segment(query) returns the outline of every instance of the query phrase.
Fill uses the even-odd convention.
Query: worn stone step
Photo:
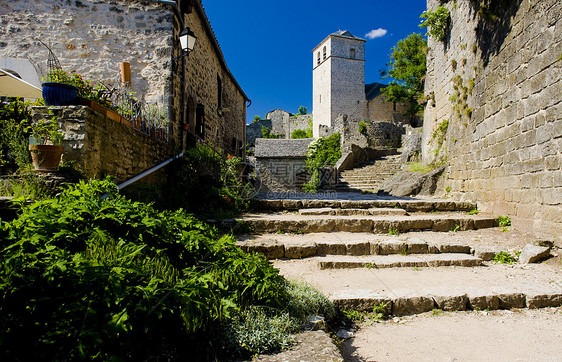
[[[320,215],[341,216],[364,215],[395,215],[402,216],[407,214],[406,210],[398,208],[381,208],[359,209],[352,209],[354,208],[346,209],[322,208],[311,208],[307,209],[300,209],[299,212],[300,215]]]
[[[368,290],[350,290],[334,293],[330,298],[339,309],[343,310],[372,311],[375,306],[385,305],[388,314],[398,316],[418,314],[438,309],[445,311],[483,310],[511,309],[516,308],[534,308],[557,307],[562,306],[562,291],[546,287],[542,288],[530,288],[526,290],[505,288],[483,289],[472,289],[466,292],[450,290],[429,291],[425,295],[417,292],[400,291],[397,295],[390,296],[381,294]]]
[[[311,216],[296,214],[248,214],[238,221],[259,233],[274,233],[279,231],[293,233],[334,232],[340,231],[357,232],[390,233],[388,232],[400,233],[411,231],[429,230],[434,231],[460,231],[494,227],[498,225],[497,219],[483,216],[473,216],[457,214],[425,214],[409,216]]]
[[[344,209],[353,208],[365,209],[374,208],[400,208],[409,212],[430,211],[469,211],[477,208],[476,204],[471,202],[431,199],[419,199],[403,197],[401,198],[388,196],[368,195],[362,195],[354,193],[336,193],[338,198],[322,198],[318,195],[310,194],[298,194],[290,198],[284,198],[285,194],[280,194],[278,198],[264,196],[253,201],[253,205],[254,209],[268,211],[295,210],[307,208],[323,208],[327,207]]]
[[[359,256],[332,256],[318,257],[318,262],[321,269],[342,269],[365,268],[372,268],[376,269],[387,268],[420,267],[460,266],[461,267],[473,267],[482,265],[482,259],[466,254],[418,254],[416,255],[381,255]]]
[[[468,267],[446,266],[430,268],[413,267],[334,269],[321,269],[317,261],[325,258],[310,258],[297,260],[277,260],[272,263],[287,279],[298,279],[312,284],[328,296],[343,310],[372,311],[373,307],[382,303],[389,303],[390,313],[397,315],[416,314],[438,309],[447,311],[471,309],[475,310],[521,308],[562,307],[562,269],[544,263],[528,265],[520,264],[509,265],[486,262],[480,267]]]
[[[307,242],[289,242],[283,243],[279,242],[272,237],[271,239],[256,241],[253,240],[237,242],[237,245],[247,252],[255,252],[264,254],[269,259],[278,259],[282,258],[297,259],[316,256],[337,255],[351,255],[356,256],[375,255],[414,254],[471,254],[473,250],[470,246],[462,243],[428,243],[421,239],[415,237],[411,237],[406,240],[396,240],[392,239],[380,241],[329,241]]]

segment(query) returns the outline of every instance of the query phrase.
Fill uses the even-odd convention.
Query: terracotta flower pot
[[[29,150],[30,150],[33,163],[35,171],[42,172],[56,172],[58,168],[64,150],[64,146],[54,145],[29,145]]]

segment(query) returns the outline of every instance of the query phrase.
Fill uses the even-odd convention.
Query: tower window
[[[323,60],[326,60],[327,54],[326,46],[324,46],[323,49]]]
[[[320,54],[320,52],[318,52],[317,55],[317,64],[319,65],[321,61]]]
[[[353,48],[351,48],[350,51],[350,58],[352,59],[356,59],[356,50]]]

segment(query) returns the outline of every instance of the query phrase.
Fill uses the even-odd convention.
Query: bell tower
[[[338,31],[331,34],[318,45],[313,51],[313,137],[319,137],[319,126],[324,125],[332,128],[337,117],[341,114],[346,114],[351,119],[363,120],[366,115],[365,76],[365,39],[354,36],[349,31]]]

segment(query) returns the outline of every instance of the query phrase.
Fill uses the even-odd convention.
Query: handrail
[[[124,188],[153,173],[172,162],[175,160],[184,156],[183,151],[175,156],[149,169],[127,180],[122,183],[117,185],[118,190],[122,190]],[[109,195],[105,194],[101,196],[102,200],[106,199]]]

